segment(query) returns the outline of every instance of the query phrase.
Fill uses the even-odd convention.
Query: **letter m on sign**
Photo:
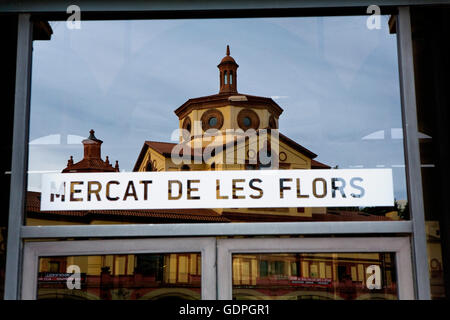
[[[65,200],[65,182],[60,183],[59,188],[56,187],[56,183],[53,181],[52,180],[50,187],[50,202],[54,202],[55,200],[55,198],[60,198],[60,199],[63,203]]]

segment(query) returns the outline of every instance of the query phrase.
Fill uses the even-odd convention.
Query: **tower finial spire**
[[[228,44],[227,46],[226,55],[229,56],[230,56],[230,49]]]
[[[94,134],[95,134],[95,132],[92,128],[89,132],[90,134],[88,138],[88,139],[93,140],[97,140]]]

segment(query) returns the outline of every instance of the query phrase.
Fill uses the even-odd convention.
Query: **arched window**
[[[233,73],[234,72],[230,71],[230,84],[233,84]]]
[[[225,71],[224,74],[224,84],[227,84],[227,71]]]

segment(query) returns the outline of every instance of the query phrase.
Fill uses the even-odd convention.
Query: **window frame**
[[[391,252],[395,253],[398,295],[399,300],[409,300],[414,299],[414,292],[413,277],[409,237],[363,238],[358,238],[349,237],[345,238],[333,238],[333,242],[328,238],[307,238],[275,239],[218,239],[217,244],[218,300],[232,300],[232,255],[235,253],[246,253],[250,254],[261,253],[362,253]]]
[[[417,115],[416,110],[410,15],[408,5],[396,8],[391,5],[389,11],[398,10],[397,19],[397,29],[400,87],[408,197],[410,203],[411,221],[383,222],[321,222],[275,223],[218,224],[138,225],[52,226],[23,226],[27,179],[32,51],[32,22],[33,18],[58,19],[66,19],[67,14],[59,8],[43,12],[19,13],[18,26],[15,99],[10,203],[8,233],[5,290],[5,299],[16,299],[20,297],[23,249],[24,239],[65,238],[119,237],[149,237],[164,236],[168,237],[187,236],[282,235],[333,235],[337,234],[374,235],[407,234],[412,239],[413,264],[416,299],[430,299],[430,287],[428,271],[424,214],[419,147],[417,135]],[[192,11],[185,13],[191,17],[244,16],[289,16],[314,15],[321,16],[330,14],[330,1],[325,5],[326,1],[309,6],[301,1],[295,1],[297,10],[282,10],[287,3],[283,3],[276,11],[265,10],[266,1],[254,12],[242,7],[245,1],[239,4],[228,4],[223,6],[236,6],[229,11],[222,8],[205,12],[197,8]],[[170,16],[173,7],[166,12],[143,11],[132,13],[122,8],[113,14],[113,19],[126,18],[148,18],[157,17],[180,18],[177,14]],[[331,14],[346,15],[365,12],[365,1],[358,1],[351,7],[333,8]],[[96,11],[83,13],[82,19],[97,19],[103,15]]]
[[[163,238],[158,239],[96,240],[37,242],[26,242],[24,246],[24,258],[23,265],[21,299],[26,300],[33,300],[37,299],[37,285],[39,262],[39,257],[56,256],[104,255],[117,254],[127,254],[180,253],[201,253],[202,266],[201,285],[201,294],[202,300],[212,300],[216,298],[216,238],[173,238],[169,239]]]

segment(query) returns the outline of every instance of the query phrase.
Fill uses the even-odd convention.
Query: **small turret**
[[[240,66],[236,62],[230,55],[230,49],[228,44],[227,46],[226,55],[221,61],[218,67],[220,71],[220,89],[219,93],[237,93],[237,68]]]

